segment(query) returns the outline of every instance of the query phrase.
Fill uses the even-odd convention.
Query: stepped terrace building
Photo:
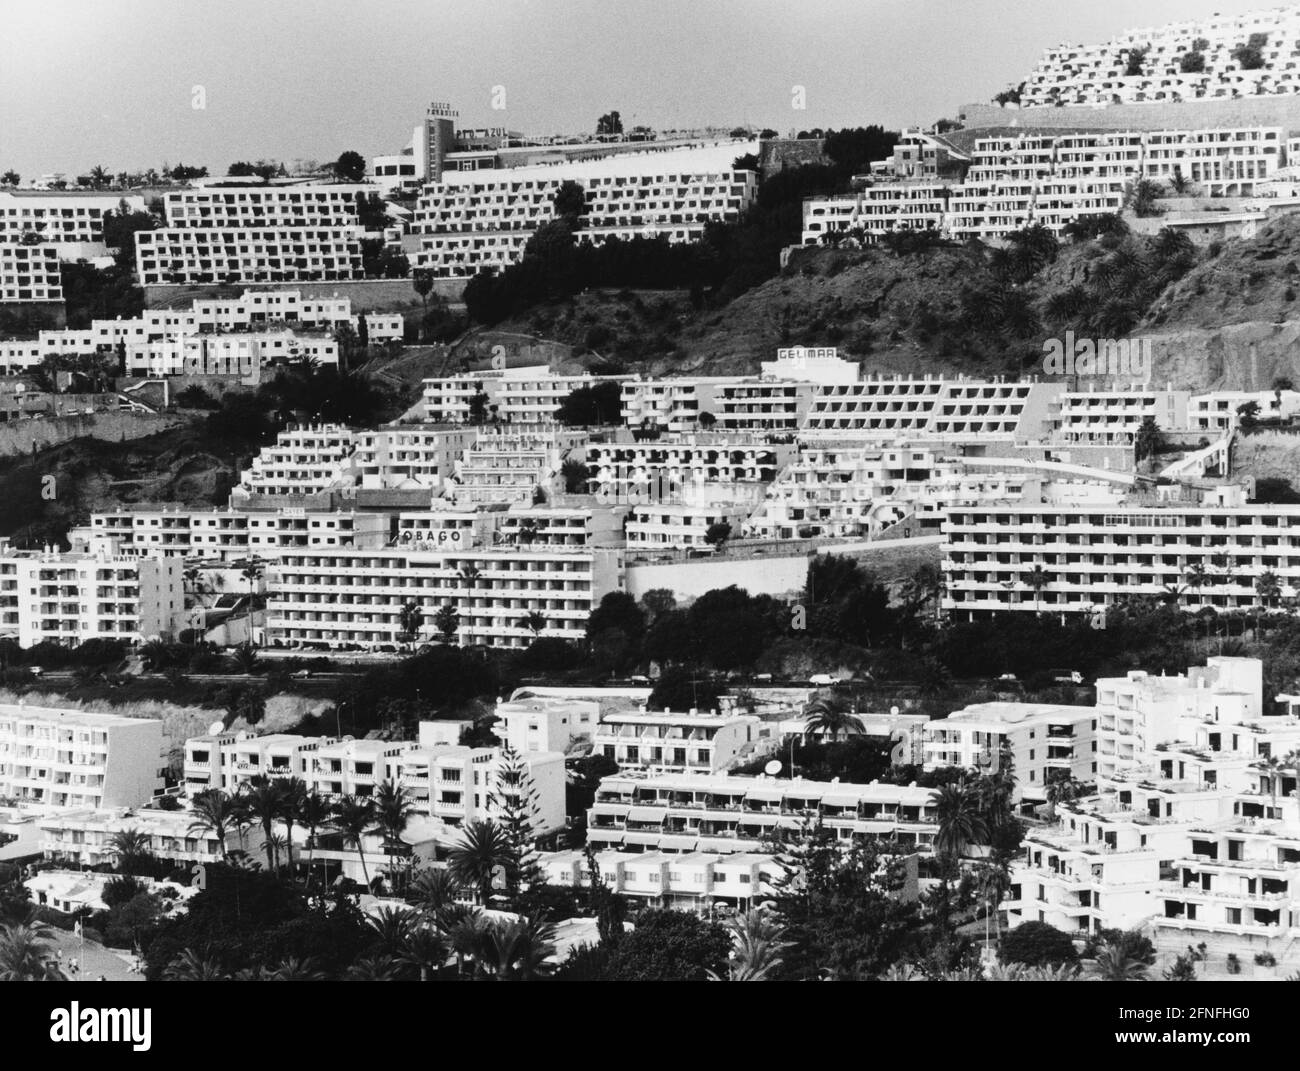
[[[963,621],[998,612],[1094,613],[1119,600],[1141,595],[1163,598],[1176,591],[1179,605],[1188,610],[1276,609],[1284,597],[1300,589],[1300,507],[1246,504],[1240,488],[1221,486],[1193,500],[1132,495],[1104,501],[1011,501],[950,508],[943,526],[944,611]],[[1205,578],[1195,585],[1187,583],[1189,575]]]
[[[666,439],[638,441],[620,436],[614,440],[588,443],[585,449],[589,488],[603,501],[634,502],[660,501],[692,485],[770,483],[796,454],[794,445],[769,443],[759,435],[748,433],[699,432]]]
[[[156,720],[61,708],[38,707],[21,704],[0,704],[0,795],[27,803],[53,808],[115,808],[142,805],[163,789],[162,725]]]
[[[412,258],[413,268],[431,271],[435,277],[469,277],[484,269],[503,268],[517,261],[536,228],[554,218],[554,198],[564,182],[573,181],[582,186],[586,203],[579,239],[598,244],[611,237],[665,236],[672,242],[698,241],[708,223],[734,221],[751,204],[757,189],[755,172],[735,170],[731,162],[746,146],[737,142],[698,149],[627,154],[587,162],[468,172],[449,171],[425,186],[415,210],[414,227],[422,245]]]
[[[479,434],[474,429],[414,424],[400,424],[355,432],[356,451],[352,461],[360,487],[364,489],[442,489],[454,476],[457,463]]]
[[[1071,932],[1095,932],[1103,928],[1150,927],[1160,948],[1173,951],[1204,942],[1212,956],[1269,952],[1284,961],[1295,956],[1292,921],[1300,900],[1300,805],[1294,797],[1295,773],[1275,761],[1300,742],[1300,721],[1284,706],[1281,715],[1262,712],[1262,664],[1256,659],[1217,657],[1183,675],[1157,678],[1141,672],[1097,682],[1101,774],[1097,794],[1062,806],[1056,824],[1027,834],[1024,860],[1013,868],[1008,918],[1012,927],[1031,918]]]
[[[1232,99],[1257,95],[1294,94],[1300,87],[1300,75],[1294,63],[1294,51],[1300,42],[1300,22],[1293,8],[1285,7],[1239,15],[1215,15],[1211,18],[1127,31],[1105,43],[1086,45],[1061,45],[1045,50],[1041,60],[1025,80],[1019,103],[1021,108],[1212,99]],[[1253,43],[1258,50],[1258,66],[1250,70],[1242,64],[1238,50]]]
[[[547,492],[555,490],[565,455],[585,442],[586,434],[554,425],[526,425],[517,428],[505,427],[481,430],[462,458],[458,469],[454,497],[459,506],[499,503],[527,504],[532,501],[537,488]]]
[[[603,778],[588,816],[588,843],[596,850],[735,853],[760,852],[777,829],[800,829],[817,818],[845,843],[859,837],[882,838],[928,853],[938,829],[933,790],[876,783],[865,785],[704,774],[639,775],[622,773]]]
[[[560,375],[551,372],[546,364],[467,373],[459,376],[425,379],[422,398],[425,420],[464,424],[493,418],[511,424],[549,424],[555,422],[555,413],[573,390],[591,387],[606,380],[618,382],[630,380],[631,376]],[[616,423],[619,413],[611,413],[606,416],[606,423]]]
[[[75,645],[96,637],[138,642],[172,632],[183,609],[181,563],[176,559],[156,556],[134,557],[105,553],[68,553],[12,550],[0,540],[0,631],[16,637],[24,649],[46,641]]]
[[[354,480],[355,437],[351,429],[338,425],[321,424],[293,426],[279,433],[275,444],[263,448],[253,460],[251,468],[241,473],[241,487],[250,494],[280,496],[313,494],[338,485],[350,486]]]
[[[512,549],[426,550],[382,549],[369,551],[339,550],[283,554],[268,570],[268,641],[274,646],[338,649],[350,646],[396,650],[400,642],[402,606],[414,601],[426,613],[422,637],[433,635],[432,617],[442,605],[453,604],[459,612],[458,640],[465,645],[527,646],[535,637],[523,619],[535,610],[545,621],[543,635],[583,639],[588,616],[607,592],[623,589],[623,550],[608,548],[517,547]]]

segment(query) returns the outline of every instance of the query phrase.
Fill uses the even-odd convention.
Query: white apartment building
[[[656,851],[624,852],[609,850],[598,853],[596,859],[602,883],[613,892],[658,907],[704,913],[721,902],[743,912],[774,896],[778,883],[786,874],[785,867],[771,854],[739,852],[727,854],[710,851],[664,852]],[[549,885],[588,888],[592,878],[585,853],[572,850],[539,855],[539,862]]]
[[[481,408],[481,418],[514,424],[550,424],[555,422],[556,411],[573,391],[594,386],[604,381],[625,382],[634,378],[626,375],[597,377],[590,374],[564,375],[553,373],[546,364],[469,372],[458,376],[425,379],[423,383],[422,402],[426,421],[465,424],[475,422],[475,405]],[[608,423],[614,423],[618,414],[610,413]]]
[[[590,740],[600,720],[600,701],[549,697],[522,697],[498,701],[495,712],[498,719],[492,730],[504,746],[521,755],[542,752],[566,753],[571,745],[584,739]]]
[[[503,516],[501,512],[468,508],[462,510],[440,509],[436,510],[403,512],[398,514],[396,545],[412,550],[449,549],[489,546],[495,542],[495,534]]]
[[[175,863],[212,863],[221,861],[223,854],[220,841],[208,831],[196,828],[193,811],[139,808],[131,810],[74,809],[58,811],[41,820],[41,848],[46,858],[67,865],[88,868],[115,864],[117,859],[113,849],[113,839],[118,833],[133,832],[145,836],[148,853],[159,859]],[[263,837],[260,826],[249,827],[245,838],[246,850],[255,857],[262,851]],[[227,838],[227,851],[237,847],[233,831]]]
[[[230,185],[193,187],[167,194],[164,200],[167,226],[136,235],[137,271],[142,285],[291,281],[301,279],[341,280],[361,276],[360,240],[364,232],[357,214],[358,199],[376,191],[365,185],[339,184],[315,186]]]
[[[1149,927],[1160,947],[1173,950],[1204,941],[1215,954],[1269,951],[1282,960],[1294,954],[1293,922],[1300,893],[1300,804],[1291,796],[1296,776],[1273,761],[1300,742],[1300,718],[1261,713],[1262,666],[1257,660],[1219,657],[1176,677],[1153,677],[1141,672],[1097,681],[1101,775],[1098,795],[1063,806],[1057,826],[1030,831],[1024,861],[1014,869],[1008,917],[1011,926],[1035,918],[1069,931],[1093,932],[1104,927]]]
[[[752,502],[711,504],[701,503],[669,502],[633,505],[626,523],[626,539],[629,550],[684,549],[702,549],[709,547],[708,536],[715,525],[727,525],[730,531],[728,537],[741,535],[743,527],[755,506]],[[705,487],[710,485],[689,485]]]
[[[520,428],[504,427],[481,430],[460,461],[454,495],[455,503],[461,507],[483,504],[529,504],[539,489],[548,495],[556,490],[566,454],[585,442],[586,434],[556,426],[531,425]]]
[[[858,837],[884,838],[928,853],[937,832],[933,790],[877,783],[862,785],[696,773],[651,775],[640,773],[621,773],[603,778],[588,816],[588,843],[596,850],[741,853],[759,852],[777,829],[799,829],[817,818],[846,843]]]
[[[441,491],[455,475],[456,464],[479,435],[476,429],[414,424],[397,424],[370,430],[359,430],[354,433],[356,449],[352,464],[362,489],[428,489]]]
[[[34,236],[42,243],[50,243],[56,246],[74,246],[103,242],[103,217],[116,212],[124,204],[130,212],[144,212],[146,207],[144,197],[136,195],[78,192],[37,192],[22,190],[18,191],[0,191],[0,243],[19,243]]]
[[[91,515],[91,525],[69,531],[75,547],[86,546],[97,536],[113,541],[122,555],[238,560],[251,556],[270,559],[285,549],[316,547],[367,547],[387,545],[391,537],[388,514],[344,511],[313,511],[290,507],[268,512],[242,512],[225,509],[190,510],[179,507],[128,507]]]
[[[1068,442],[1132,443],[1145,420],[1150,417],[1162,431],[1186,430],[1192,427],[1189,410],[1191,395],[1189,391],[1158,390],[1140,387],[1124,390],[1065,391],[1060,396],[1060,414],[1056,437]]]
[[[7,304],[42,303],[61,302],[63,298],[58,249],[52,245],[19,245],[9,242],[0,242],[0,303]]]
[[[338,344],[334,338],[324,335],[305,335],[286,330],[231,334],[180,335],[153,341],[133,342],[125,346],[125,371],[127,375],[153,378],[184,375],[234,376],[259,378],[262,370],[272,365],[308,360],[319,366],[337,366],[339,362]]]
[[[1129,132],[1103,130],[1048,133],[1031,131],[976,139],[970,156],[971,166],[963,182],[944,182],[934,178],[873,184],[855,193],[807,199],[804,203],[803,245],[815,245],[832,234],[876,240],[883,235],[910,230],[932,230],[949,237],[997,241],[1024,227],[1039,223],[1058,235],[1067,224],[1085,215],[1116,213],[1125,207],[1128,184],[1142,178],[1165,183],[1176,174],[1193,181],[1199,191],[1209,196],[1251,196],[1265,191],[1271,178],[1284,163],[1284,131],[1279,127],[1246,127]]]
[[[639,769],[667,773],[719,773],[752,756],[760,741],[773,742],[772,727],[753,716],[694,710],[682,713],[667,711],[658,713],[642,710],[609,710],[604,713],[593,735],[593,753],[612,759],[623,769]]]
[[[181,563],[174,558],[114,556],[103,552],[85,554],[12,550],[0,540],[0,631],[15,635],[23,648],[47,641],[75,644],[97,637],[139,642],[172,632],[183,609]]]
[[[1020,108],[1164,101],[1170,102],[1295,93],[1300,86],[1292,55],[1297,35],[1297,18],[1293,9],[1285,7],[1237,15],[1215,15],[1209,18],[1127,31],[1107,42],[1089,45],[1061,45],[1045,50],[1039,63],[1029,75],[1020,98]],[[1265,35],[1260,54],[1262,66],[1254,70],[1241,69],[1233,52],[1257,34]],[[1140,74],[1128,74],[1130,55],[1141,49]],[[1198,63],[1183,62],[1193,52],[1199,59]]]
[[[579,182],[586,195],[586,207],[579,239],[599,244],[607,238],[666,237],[672,242],[698,240],[708,222],[736,220],[752,201],[758,185],[755,173],[732,168],[733,158],[746,147],[741,142],[703,148],[624,154],[589,161],[471,172],[449,171],[425,186],[415,212],[414,227],[422,246],[412,259],[412,267],[431,271],[438,277],[468,277],[485,268],[504,268],[517,260],[535,229],[554,218],[554,198],[564,181]]]
[[[715,387],[712,414],[716,419],[716,426],[722,431],[746,433],[773,432],[795,433],[799,428],[812,404],[817,385],[811,382],[762,379],[719,384]]]
[[[1290,390],[1260,391],[1225,391],[1193,395],[1189,402],[1189,425],[1192,429],[1211,433],[1226,434],[1236,429],[1240,423],[1239,409],[1253,402],[1258,408],[1257,419],[1290,419],[1300,413],[1300,391]]]
[[[206,735],[187,739],[184,752],[184,782],[187,795],[210,789],[219,789],[232,794],[255,777],[295,777],[310,784],[316,757],[320,751],[336,742],[329,737],[307,737],[281,733],[254,735],[242,731]]]
[[[291,426],[278,434],[275,444],[262,448],[249,469],[241,473],[240,488],[249,494],[278,496],[307,495],[327,490],[336,486],[351,486],[355,480],[355,433],[342,425],[313,424]]]
[[[400,782],[411,793],[417,812],[444,826],[459,827],[478,820],[501,821],[508,807],[525,804],[533,835],[538,838],[558,831],[565,826],[565,777],[563,753],[555,751],[534,751],[516,754],[515,761],[523,766],[525,785],[509,785],[501,774],[508,761],[502,748],[479,748],[460,745],[422,745],[401,754]]]
[[[1136,596],[1165,597],[1176,591],[1179,604],[1192,611],[1207,607],[1224,611],[1254,607],[1276,608],[1284,597],[1300,588],[1300,531],[1300,506],[1247,505],[1239,488],[1225,486],[1206,493],[1202,502],[1132,496],[1125,500],[1065,501],[1011,501],[950,508],[943,526],[942,564],[946,585],[942,609],[965,620],[984,613],[1016,610],[1055,613],[1093,613],[1118,600]],[[1261,595],[1256,586],[1267,573],[1277,578],[1278,596]],[[1199,566],[1205,582],[1193,587],[1186,580]]]
[[[543,617],[545,634],[570,639],[583,638],[588,617],[606,593],[623,589],[623,550],[611,548],[522,547],[509,549],[427,550],[326,550],[284,554],[268,569],[268,639],[272,646],[336,649],[346,645],[397,647],[402,606],[414,601],[425,610],[424,639],[434,635],[433,616],[442,605],[455,605],[459,615],[458,642],[467,645],[527,646],[534,636],[523,620],[534,611]]]
[[[923,763],[927,771],[947,767],[999,771],[1008,760],[1017,780],[1014,802],[1025,804],[1044,803],[1048,778],[1065,774],[1084,785],[1094,782],[1097,772],[1096,711],[1086,707],[1036,703],[992,702],[975,704],[928,723],[923,730]]]
[[[771,444],[752,433],[697,432],[664,439],[637,441],[621,435],[613,440],[587,443],[585,450],[589,489],[600,501],[628,503],[670,501],[694,485],[740,485],[772,482],[796,453],[793,445]]]
[[[143,286],[225,283],[238,284],[308,280],[348,280],[361,277],[360,226],[327,228],[238,228],[174,227],[138,232],[136,241],[137,273]]]
[[[775,361],[762,361],[760,366],[762,378],[811,383],[819,386],[857,382],[860,377],[860,363],[839,358],[836,347],[795,347],[778,349]]]
[[[163,790],[163,742],[161,721],[71,709],[38,707],[21,704],[0,704],[0,796],[16,799],[25,804],[54,808],[116,808],[142,805]]]

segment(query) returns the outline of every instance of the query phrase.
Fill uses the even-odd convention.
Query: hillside
[[[844,356],[860,360],[866,372],[992,375],[1041,372],[1042,341],[1076,324],[1052,315],[1053,299],[1066,292],[1087,291],[1098,260],[1116,257],[1116,242],[1105,238],[1063,244],[1055,254],[1022,269],[999,252],[978,246],[945,246],[901,254],[885,248],[797,248],[780,275],[757,286],[719,308],[695,307],[686,291],[586,291],[569,300],[542,305],[497,326],[503,330],[529,332],[571,344],[622,369],[647,374],[752,374],[781,347],[795,345],[836,345]],[[1153,240],[1132,236],[1119,243],[1134,261],[1150,256],[1142,282],[1126,307],[1129,324],[1142,318],[1159,289]]]
[[[1285,216],[1265,225],[1255,238],[1226,243],[1218,254],[1207,258],[1162,296],[1134,333],[1152,337],[1157,383],[1171,382],[1176,388],[1270,389],[1275,378],[1284,376],[1300,383],[1300,311],[1295,303],[1300,280],[1300,216]]]
[[[76,439],[31,456],[7,460],[0,467],[0,536],[10,536],[18,546],[58,539],[69,526],[87,523],[91,511],[111,508],[124,503],[173,502],[196,506],[222,505],[237,478],[241,460],[226,446],[203,434],[201,424],[192,424],[145,438],[114,444],[87,438]],[[54,499],[48,500],[41,495],[44,477],[54,476]]]

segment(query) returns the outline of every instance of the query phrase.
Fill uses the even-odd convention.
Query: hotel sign
[[[803,361],[809,359],[837,359],[837,347],[791,347],[777,350],[777,359],[783,361]]]

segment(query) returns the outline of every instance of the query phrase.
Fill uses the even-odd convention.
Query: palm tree
[[[210,833],[218,842],[222,860],[226,861],[228,854],[226,840],[231,828],[236,824],[236,815],[231,805],[231,798],[219,788],[210,788],[195,794],[191,802],[191,811],[194,817],[187,831],[191,833],[198,832]]]
[[[399,908],[384,906],[366,920],[366,924],[374,943],[374,949],[386,956],[395,957],[399,955],[417,924],[419,917],[417,911],[404,907]]]
[[[0,981],[58,981],[65,980],[54,959],[47,940],[45,926],[38,924],[28,925],[18,924],[0,928]]]
[[[410,893],[418,909],[427,919],[436,923],[441,927],[445,921],[447,909],[455,903],[460,887],[447,868],[439,867],[420,871],[411,884]]]
[[[419,633],[424,623],[424,615],[423,610],[419,603],[412,600],[403,605],[399,614],[399,630],[398,639],[407,643],[412,647],[418,641]]]
[[[1281,584],[1276,574],[1270,570],[1265,570],[1256,581],[1255,589],[1261,605],[1266,609],[1271,608],[1282,593]],[[1257,619],[1257,629],[1260,628],[1260,619]]]
[[[228,980],[228,974],[215,962],[201,956],[192,949],[186,949],[181,955],[171,962],[163,972],[163,979],[173,981],[215,981]]]
[[[356,849],[361,863],[365,883],[368,889],[370,882],[364,851],[364,836],[371,831],[375,817],[372,800],[362,798],[342,799],[335,805],[331,824],[341,835],[345,845],[350,845]]]
[[[428,981],[431,973],[436,973],[444,967],[450,954],[447,940],[436,930],[427,926],[414,928],[408,935],[397,957],[400,963],[417,969],[420,973],[420,981]]]
[[[453,877],[464,886],[474,890],[479,903],[485,907],[490,904],[494,879],[498,872],[509,865],[511,858],[511,845],[505,830],[491,820],[477,820],[464,827],[460,841],[451,850],[449,856],[449,869]]]
[[[1105,942],[1097,953],[1096,962],[1101,979],[1109,981],[1146,981],[1147,971],[1147,964],[1132,954],[1130,943],[1125,936]]]
[[[318,830],[328,822],[331,812],[330,802],[315,791],[308,791],[303,798],[298,811],[298,820],[307,832],[306,845],[308,851],[307,874],[307,883],[310,888],[312,876],[314,853],[316,845]]]
[[[479,953],[485,932],[493,925],[478,908],[463,908],[459,905],[445,912],[443,922],[446,935],[452,951],[457,957],[457,976],[464,976],[466,958],[473,958]]]
[[[119,872],[132,873],[137,862],[150,856],[150,840],[148,835],[135,828],[116,831],[109,839],[109,852],[115,857]]]
[[[1041,592],[1050,582],[1050,578],[1041,565],[1035,564],[1032,570],[1026,575],[1025,582],[1033,590],[1035,598],[1035,614],[1041,613]]]
[[[1011,884],[1008,860],[998,852],[996,857],[981,864],[976,871],[979,895],[985,906],[986,920],[986,944],[987,942],[987,923],[989,916],[993,919],[995,936],[1000,940],[1000,903],[1010,889]]]
[[[248,635],[248,644],[253,645],[253,633],[252,624],[253,606],[256,583],[262,579],[264,572],[264,566],[255,560],[249,562],[241,572],[241,576],[248,582],[249,590],[249,598],[247,619]]]
[[[977,795],[964,783],[945,785],[939,789],[935,797],[935,808],[938,828],[934,843],[935,850],[941,856],[954,861],[958,860],[974,845],[983,843],[988,834],[985,819],[981,812]]]
[[[463,587],[468,591],[472,590],[477,584],[481,577],[481,572],[477,567],[469,563],[462,565],[458,571],[458,576]]]
[[[865,731],[864,723],[859,717],[845,710],[843,702],[837,699],[820,698],[812,702],[805,710],[804,735],[806,739],[816,732],[829,735],[832,741],[838,741],[841,736],[862,735]]]
[[[739,915],[728,922],[727,927],[731,932],[735,946],[728,964],[728,974],[726,979],[709,971],[710,980],[751,981],[766,981],[782,963],[782,953],[789,943],[783,940],[786,929],[777,923],[760,907]]]
[[[390,860],[389,869],[396,885],[394,872],[396,868],[395,858],[407,850],[401,836],[416,810],[409,791],[392,780],[385,780],[377,786],[374,797],[374,804],[378,830],[383,834],[385,851]]]
[[[1060,803],[1070,802],[1077,798],[1083,786],[1075,779],[1069,770],[1054,770],[1048,779],[1045,788],[1045,794],[1048,810],[1047,816],[1050,821],[1055,818],[1056,806]]]
[[[543,918],[520,918],[491,924],[482,931],[475,958],[480,976],[501,980],[530,980],[538,977],[546,971],[546,959],[554,954],[555,927]]]
[[[391,957],[371,955],[357,959],[348,970],[346,976],[347,980],[362,981],[390,981],[397,980],[399,973],[399,964]]]
[[[240,844],[240,851],[247,855],[247,834],[254,822],[249,805],[249,801],[242,792],[237,792],[229,797],[229,806],[232,822]]]
[[[264,843],[269,871],[274,873],[276,869],[273,840],[274,834],[274,824],[281,818],[283,790],[281,783],[264,774],[257,774],[245,782],[240,791],[252,818],[261,824],[264,835]]]
[[[299,820],[308,794],[305,783],[298,777],[292,776],[278,781],[280,793],[280,812],[279,816],[285,824],[286,864],[290,880],[293,881],[293,828],[295,821]]]
[[[328,976],[319,966],[317,960],[313,957],[300,958],[291,956],[283,960],[266,974],[266,980],[281,981],[321,981],[328,980]]]
[[[518,626],[530,630],[535,638],[544,630],[547,624],[546,618],[542,614],[536,610],[531,610],[519,620]]]

